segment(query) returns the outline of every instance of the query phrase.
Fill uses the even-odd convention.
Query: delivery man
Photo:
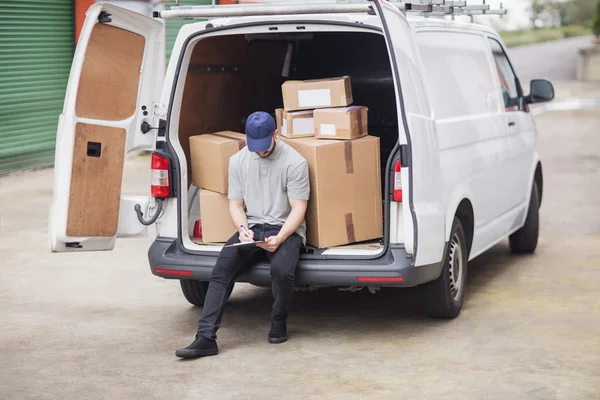
[[[273,118],[265,112],[256,112],[249,116],[246,123],[246,136],[247,146],[230,159],[228,197],[230,201],[229,212],[234,225],[238,230],[225,245],[254,241],[263,243],[223,248],[215,265],[209,284],[195,340],[187,347],[176,351],[176,356],[184,358],[218,355],[216,335],[228,296],[236,278],[250,267],[257,256],[266,253],[270,262],[273,294],[274,298],[271,327],[268,337],[269,343],[281,343],[287,340],[286,323],[294,289],[295,272],[301,248],[305,245],[306,226],[304,221],[309,197],[309,178],[307,162],[298,152],[277,138],[276,124]]]

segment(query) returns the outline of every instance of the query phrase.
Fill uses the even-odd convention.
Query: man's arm
[[[291,207],[291,211],[283,226],[278,235],[277,235],[281,242],[284,241],[296,231],[304,220],[308,201],[304,200],[290,199],[289,200]]]
[[[245,212],[245,204],[243,197],[242,183],[239,175],[238,164],[234,162],[234,157],[231,157],[229,163],[228,186],[229,210],[230,216],[235,228],[239,233],[239,240],[242,242],[248,242],[253,240],[253,231],[249,230],[250,236],[249,238],[244,231],[239,227],[242,225],[247,228],[248,228],[247,216]]]
[[[248,228],[247,216],[245,212],[243,200],[230,200],[229,205],[229,210],[232,221],[236,229],[239,233],[239,238],[241,242],[247,242],[252,241],[254,235],[253,231],[249,230],[250,236],[249,238],[244,231],[239,227],[242,225],[247,228]]]
[[[289,199],[291,207],[291,211],[283,226],[278,234],[279,235],[269,237],[264,240],[268,243],[262,244],[258,244],[256,245],[270,252],[274,252],[290,236],[295,232],[304,220],[308,201],[306,200]]]

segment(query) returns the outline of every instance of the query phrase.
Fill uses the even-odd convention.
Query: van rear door
[[[138,221],[134,206],[139,203],[145,212],[151,201],[151,196],[121,196],[121,190],[124,160],[129,152],[153,149],[156,130],[141,129],[143,122],[156,127],[153,112],[160,63],[164,63],[164,24],[137,13],[105,3],[98,3],[89,8],[73,61],[62,113],[58,124],[56,148],[53,197],[49,218],[50,249],[55,252],[70,251],[111,250],[117,237],[138,237],[147,235],[147,228]]]

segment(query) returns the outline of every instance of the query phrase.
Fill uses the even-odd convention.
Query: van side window
[[[490,63],[488,46],[484,37],[468,33],[446,32],[433,32],[419,32],[416,36],[428,83],[435,112],[438,119],[457,118],[494,113],[498,112],[498,104],[493,101],[498,90]]]
[[[515,74],[505,53],[499,42],[494,39],[489,39],[490,44],[500,84],[500,88],[504,101],[505,109],[507,112],[519,110],[519,94],[517,86],[517,82]]]

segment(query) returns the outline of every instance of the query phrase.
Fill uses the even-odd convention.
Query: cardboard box
[[[283,83],[282,90],[284,109],[287,111],[302,110],[350,105],[353,101],[352,97],[351,80],[349,76],[344,77],[301,81],[287,81]]]
[[[315,136],[320,139],[343,139],[348,140],[362,137],[368,135],[368,109],[363,106],[345,107],[314,110]]]
[[[214,133],[192,136],[190,138],[190,149],[192,181],[194,185],[200,188],[209,190],[224,194],[228,194],[228,170],[230,157],[246,146],[246,135],[239,133],[226,131]]]
[[[202,189],[200,192],[200,217],[202,224],[202,241],[206,243],[219,243],[226,242],[236,232],[229,213],[229,201],[226,195]]]
[[[362,138],[347,141],[335,140],[319,140],[315,138],[304,138],[291,140],[283,138],[281,139],[298,151],[307,161],[309,168],[311,191],[306,218],[307,228],[307,244],[319,248],[324,248],[380,238],[383,234],[383,225],[379,137],[366,136]]]
[[[289,112],[282,109],[276,109],[276,113],[277,127],[280,135],[291,139],[301,137],[310,137],[314,136],[315,130],[313,111],[301,111]]]

